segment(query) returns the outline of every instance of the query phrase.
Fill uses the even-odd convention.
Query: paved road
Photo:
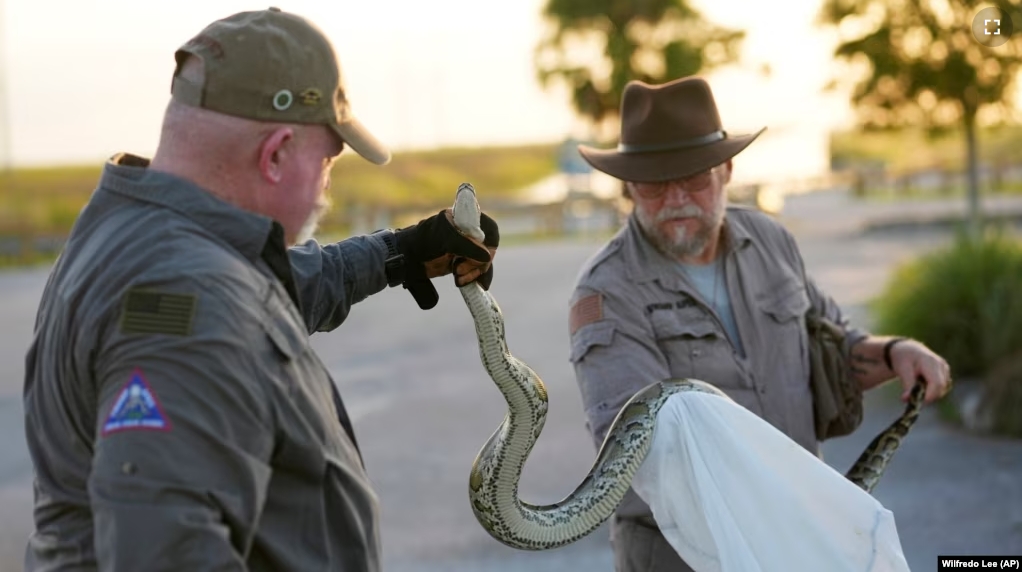
[[[540,553],[515,551],[492,541],[477,525],[467,505],[465,489],[472,458],[503,416],[504,403],[479,363],[470,317],[453,286],[444,280],[438,307],[422,313],[404,291],[387,291],[360,304],[340,330],[314,336],[314,345],[336,377],[354,418],[369,471],[381,499],[386,570],[390,572],[612,570],[605,528],[569,547]],[[939,422],[928,408],[874,494],[895,514],[902,543],[913,571],[934,570],[937,553],[1022,553],[1022,443],[970,436]],[[544,431],[525,470],[521,488],[523,499],[539,503],[559,500],[576,485],[592,463],[593,451],[584,430],[579,398],[567,359],[566,302],[577,269],[598,243],[582,240],[502,248],[493,291],[505,314],[509,348],[545,378],[552,408]],[[810,269],[856,320],[868,322],[865,303],[878,292],[893,266],[947,239],[931,232],[906,232],[863,235],[857,231],[871,208],[858,208],[837,194],[790,197],[783,216],[800,240]],[[0,274],[0,572],[18,572],[25,538],[30,528],[30,474],[21,422],[20,391],[23,359],[45,270]],[[898,414],[898,405],[877,391],[869,397],[868,416],[860,433],[825,445],[827,461],[843,471],[877,431]]]

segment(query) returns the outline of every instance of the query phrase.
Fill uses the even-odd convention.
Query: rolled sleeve
[[[572,300],[573,304],[585,296],[600,296],[601,304],[599,319],[583,324],[572,332],[570,360],[573,365],[590,431],[597,447],[602,443],[618,411],[636,392],[652,383],[671,377],[666,357],[653,345],[651,333],[645,335],[638,331],[643,320],[629,315],[628,308],[605,293],[582,288],[578,290]]]
[[[193,331],[187,335],[113,333],[97,359],[96,381],[99,400],[92,468],[88,485],[93,513],[98,570],[245,570],[244,560],[255,534],[271,475],[269,463],[274,447],[273,415],[268,390],[261,375],[255,338],[244,334],[260,327],[257,323],[239,323],[239,313],[225,312],[231,301],[208,294],[200,295]]]
[[[310,333],[318,331],[330,331],[342,324],[350,312],[351,306],[384,289],[387,285],[384,265],[387,249],[381,237],[373,235],[361,235],[323,246],[312,239],[301,245],[290,248],[288,252],[305,322]]]

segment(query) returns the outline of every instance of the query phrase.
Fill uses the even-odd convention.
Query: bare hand
[[[950,392],[953,383],[948,363],[922,343],[915,340],[907,339],[892,345],[890,352],[891,362],[894,372],[900,378],[903,388],[902,401],[907,401],[911,390],[915,384],[917,377],[922,377],[926,383],[925,403],[930,403],[944,397]]]

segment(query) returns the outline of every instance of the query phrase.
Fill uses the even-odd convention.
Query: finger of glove
[[[480,227],[485,235],[483,243],[489,247],[495,248],[499,246],[499,229],[496,221],[484,213],[480,212]]]
[[[474,258],[470,258],[466,256],[454,256],[454,266],[456,267],[462,264],[472,264],[478,266],[494,264],[494,260],[497,256],[497,246],[492,246],[490,247],[486,247],[486,251],[490,254],[485,260],[481,260]]]
[[[453,267],[452,262],[455,258],[454,255],[448,254],[432,259],[422,264],[425,269],[425,275],[429,278],[444,276],[452,272]]]
[[[488,289],[492,276],[492,263],[481,263],[467,259],[461,258],[455,259],[454,271],[455,283],[459,287],[478,280],[484,289]],[[481,281],[485,278],[485,281]]]
[[[454,259],[453,272],[456,278],[461,278],[473,273],[482,273],[490,263],[483,263],[462,257],[457,257]]]
[[[494,268],[493,264],[490,264],[486,271],[476,280],[482,287],[483,289],[488,291],[492,282],[493,276]]]
[[[437,227],[445,235],[443,241],[445,252],[483,262],[489,262],[492,257],[485,243],[481,243],[463,234],[454,226],[453,222],[449,216],[438,217]]]
[[[493,273],[493,262],[485,263],[486,264],[460,258],[454,259],[456,284],[460,282],[465,283],[473,281],[477,281],[482,285],[484,290],[488,290],[492,281]],[[493,247],[489,249],[492,257],[495,258],[497,247]],[[461,275],[472,275],[463,281],[459,280]],[[474,277],[481,272],[478,279]]]
[[[492,256],[489,250],[483,245],[467,237],[459,235],[455,240],[450,243],[447,249],[447,253],[485,263],[492,261]]]
[[[474,268],[460,274],[456,273],[454,274],[455,286],[460,287],[475,281],[483,274],[482,268]]]

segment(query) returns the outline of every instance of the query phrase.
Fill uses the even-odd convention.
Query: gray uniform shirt
[[[571,301],[570,324],[571,348],[570,359],[574,367],[590,432],[599,448],[618,410],[633,394],[649,384],[668,378],[694,378],[714,384],[739,404],[758,415],[814,454],[818,454],[809,381],[808,337],[804,316],[811,304],[848,330],[845,352],[867,333],[849,327],[836,302],[821,291],[807,274],[794,238],[776,222],[756,210],[733,206],[726,210],[722,269],[738,338],[733,340],[717,312],[706,303],[675,262],[661,254],[643,236],[633,215],[626,226],[582,267]],[[617,511],[621,517],[651,516],[650,508],[630,489]],[[735,349],[739,341],[744,354]]]
[[[322,247],[313,241],[286,251],[281,226],[265,217],[240,210],[184,180],[143,168],[145,160],[123,155],[106,166],[98,188],[81,214],[46,286],[26,364],[24,395],[27,440],[35,469],[35,523],[26,553],[26,571],[157,570],[375,571],[379,569],[378,506],[330,375],[309,344],[309,333],[337,328],[355,303],[385,288],[385,244],[378,237],[362,236]]]

